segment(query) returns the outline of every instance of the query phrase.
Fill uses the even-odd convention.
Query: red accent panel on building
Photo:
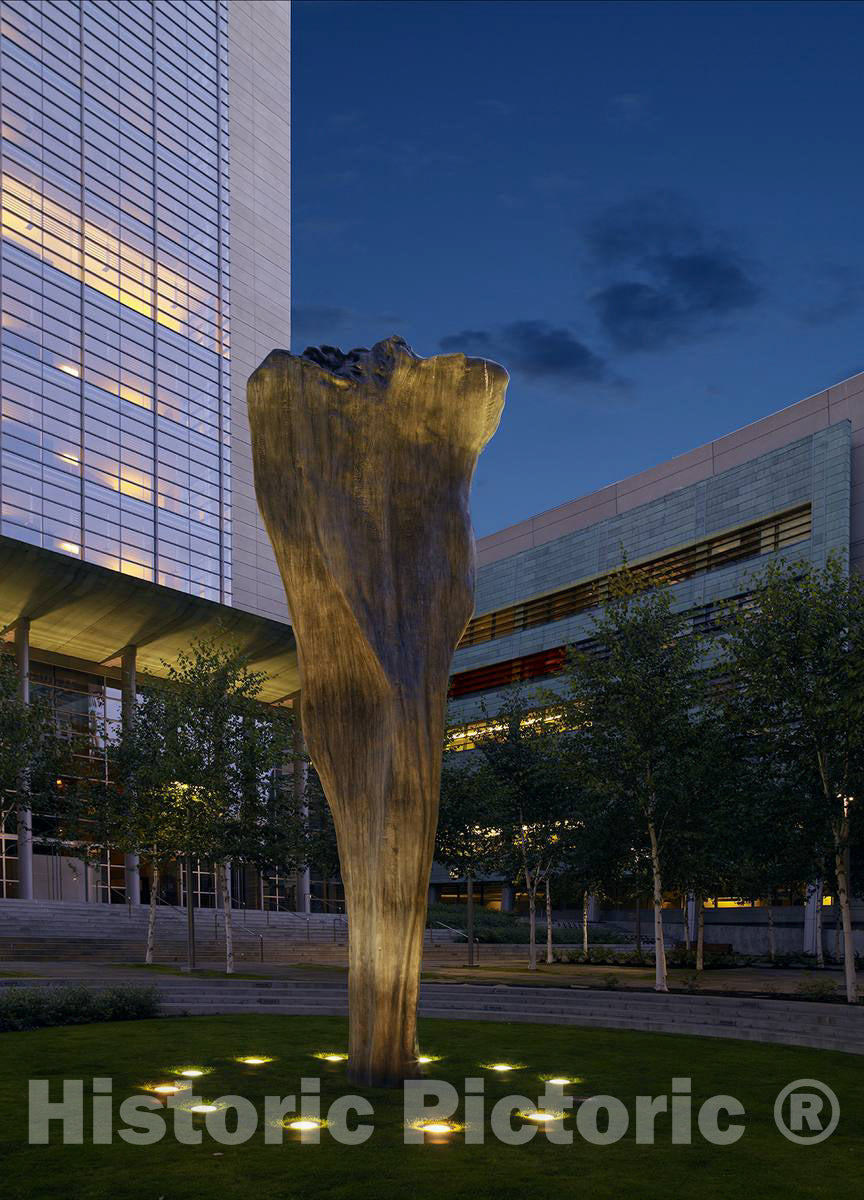
[[[449,698],[455,698],[505,687],[515,681],[536,679],[556,674],[563,667],[568,649],[562,646],[530,655],[504,661],[456,674],[450,679]]]

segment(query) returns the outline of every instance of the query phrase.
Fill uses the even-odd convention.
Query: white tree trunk
[[[548,876],[545,883],[546,921],[546,964],[553,964],[553,938],[551,890]]]
[[[475,965],[474,942],[474,898],[473,879],[469,873],[466,878],[466,887],[467,911],[466,915],[467,953],[467,964],[470,969]]]
[[[641,959],[643,954],[642,939],[642,918],[641,897],[637,894],[635,908],[635,928],[636,948],[637,956]]]
[[[767,907],[768,931],[769,953],[770,960],[773,964],[776,958],[776,938],[772,898],[769,897],[769,903]]]
[[[848,817],[835,827],[835,865],[837,880],[837,897],[842,921],[843,937],[843,954],[846,997],[849,1004],[858,1004],[858,992],[855,962],[854,939],[849,891],[849,874]]]
[[[648,820],[648,829],[651,849],[655,944],[655,990],[659,992],[668,992],[663,920],[662,915],[662,885],[657,837],[653,820]]]
[[[816,900],[816,905],[814,917],[815,931],[816,955],[817,967],[824,968],[825,964],[823,944],[823,917],[822,888],[820,887],[817,893]]]
[[[528,883],[529,912],[529,969],[533,971],[537,969],[536,927],[536,883]]]
[[[146,965],[152,965],[153,961],[157,903],[160,874],[158,864],[154,862],[152,868],[150,896],[147,929],[145,960]]]
[[[582,917],[582,941],[583,955],[587,960],[589,953],[589,931],[588,927],[589,903],[589,894],[586,890],[583,894]]]
[[[232,914],[228,870],[228,864],[221,864],[219,871],[221,882],[224,919],[226,975],[234,972],[234,955]]]
[[[682,913],[683,939],[685,951],[688,961],[691,949],[691,941],[689,917],[689,898],[687,893],[682,898]]]
[[[697,916],[697,932],[696,955],[696,971],[701,972],[704,968],[704,899],[700,894],[696,896]]]

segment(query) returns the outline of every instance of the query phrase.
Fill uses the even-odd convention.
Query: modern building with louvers
[[[623,559],[673,586],[674,607],[690,615],[696,628],[710,632],[728,605],[746,598],[754,573],[776,557],[822,565],[832,553],[860,572],[864,567],[864,374],[860,374],[692,451],[478,541],[479,567],[475,614],[455,654],[451,684],[452,745],[470,750],[509,684],[519,681],[552,689],[569,647],[590,642],[593,616],[603,599],[606,580]],[[713,916],[715,938],[722,921],[738,927],[722,929],[720,939],[745,947],[747,921],[761,929],[762,919],[752,918],[732,898],[715,897],[710,904],[728,911]],[[514,889],[499,879],[479,883],[481,903],[512,906]],[[431,888],[434,899],[456,900],[464,895],[464,883],[436,870]],[[789,934],[789,949],[801,949],[801,930]],[[801,925],[803,913],[790,914],[790,925]]]

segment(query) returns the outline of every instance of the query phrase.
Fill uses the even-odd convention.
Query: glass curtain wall
[[[50,4],[3,0],[0,67],[2,202],[2,431],[0,435],[1,532],[16,539],[224,603],[231,600],[228,189],[228,5],[220,0],[121,0],[54,0]]]

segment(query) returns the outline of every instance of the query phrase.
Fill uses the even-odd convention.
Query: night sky
[[[864,170],[861,75],[864,5],[857,3],[535,3],[294,0],[293,350],[323,342],[349,349],[398,332],[423,355],[457,349],[494,358],[513,376],[501,428],[480,460],[473,497],[474,526],[481,536],[692,448],[864,369]]]

